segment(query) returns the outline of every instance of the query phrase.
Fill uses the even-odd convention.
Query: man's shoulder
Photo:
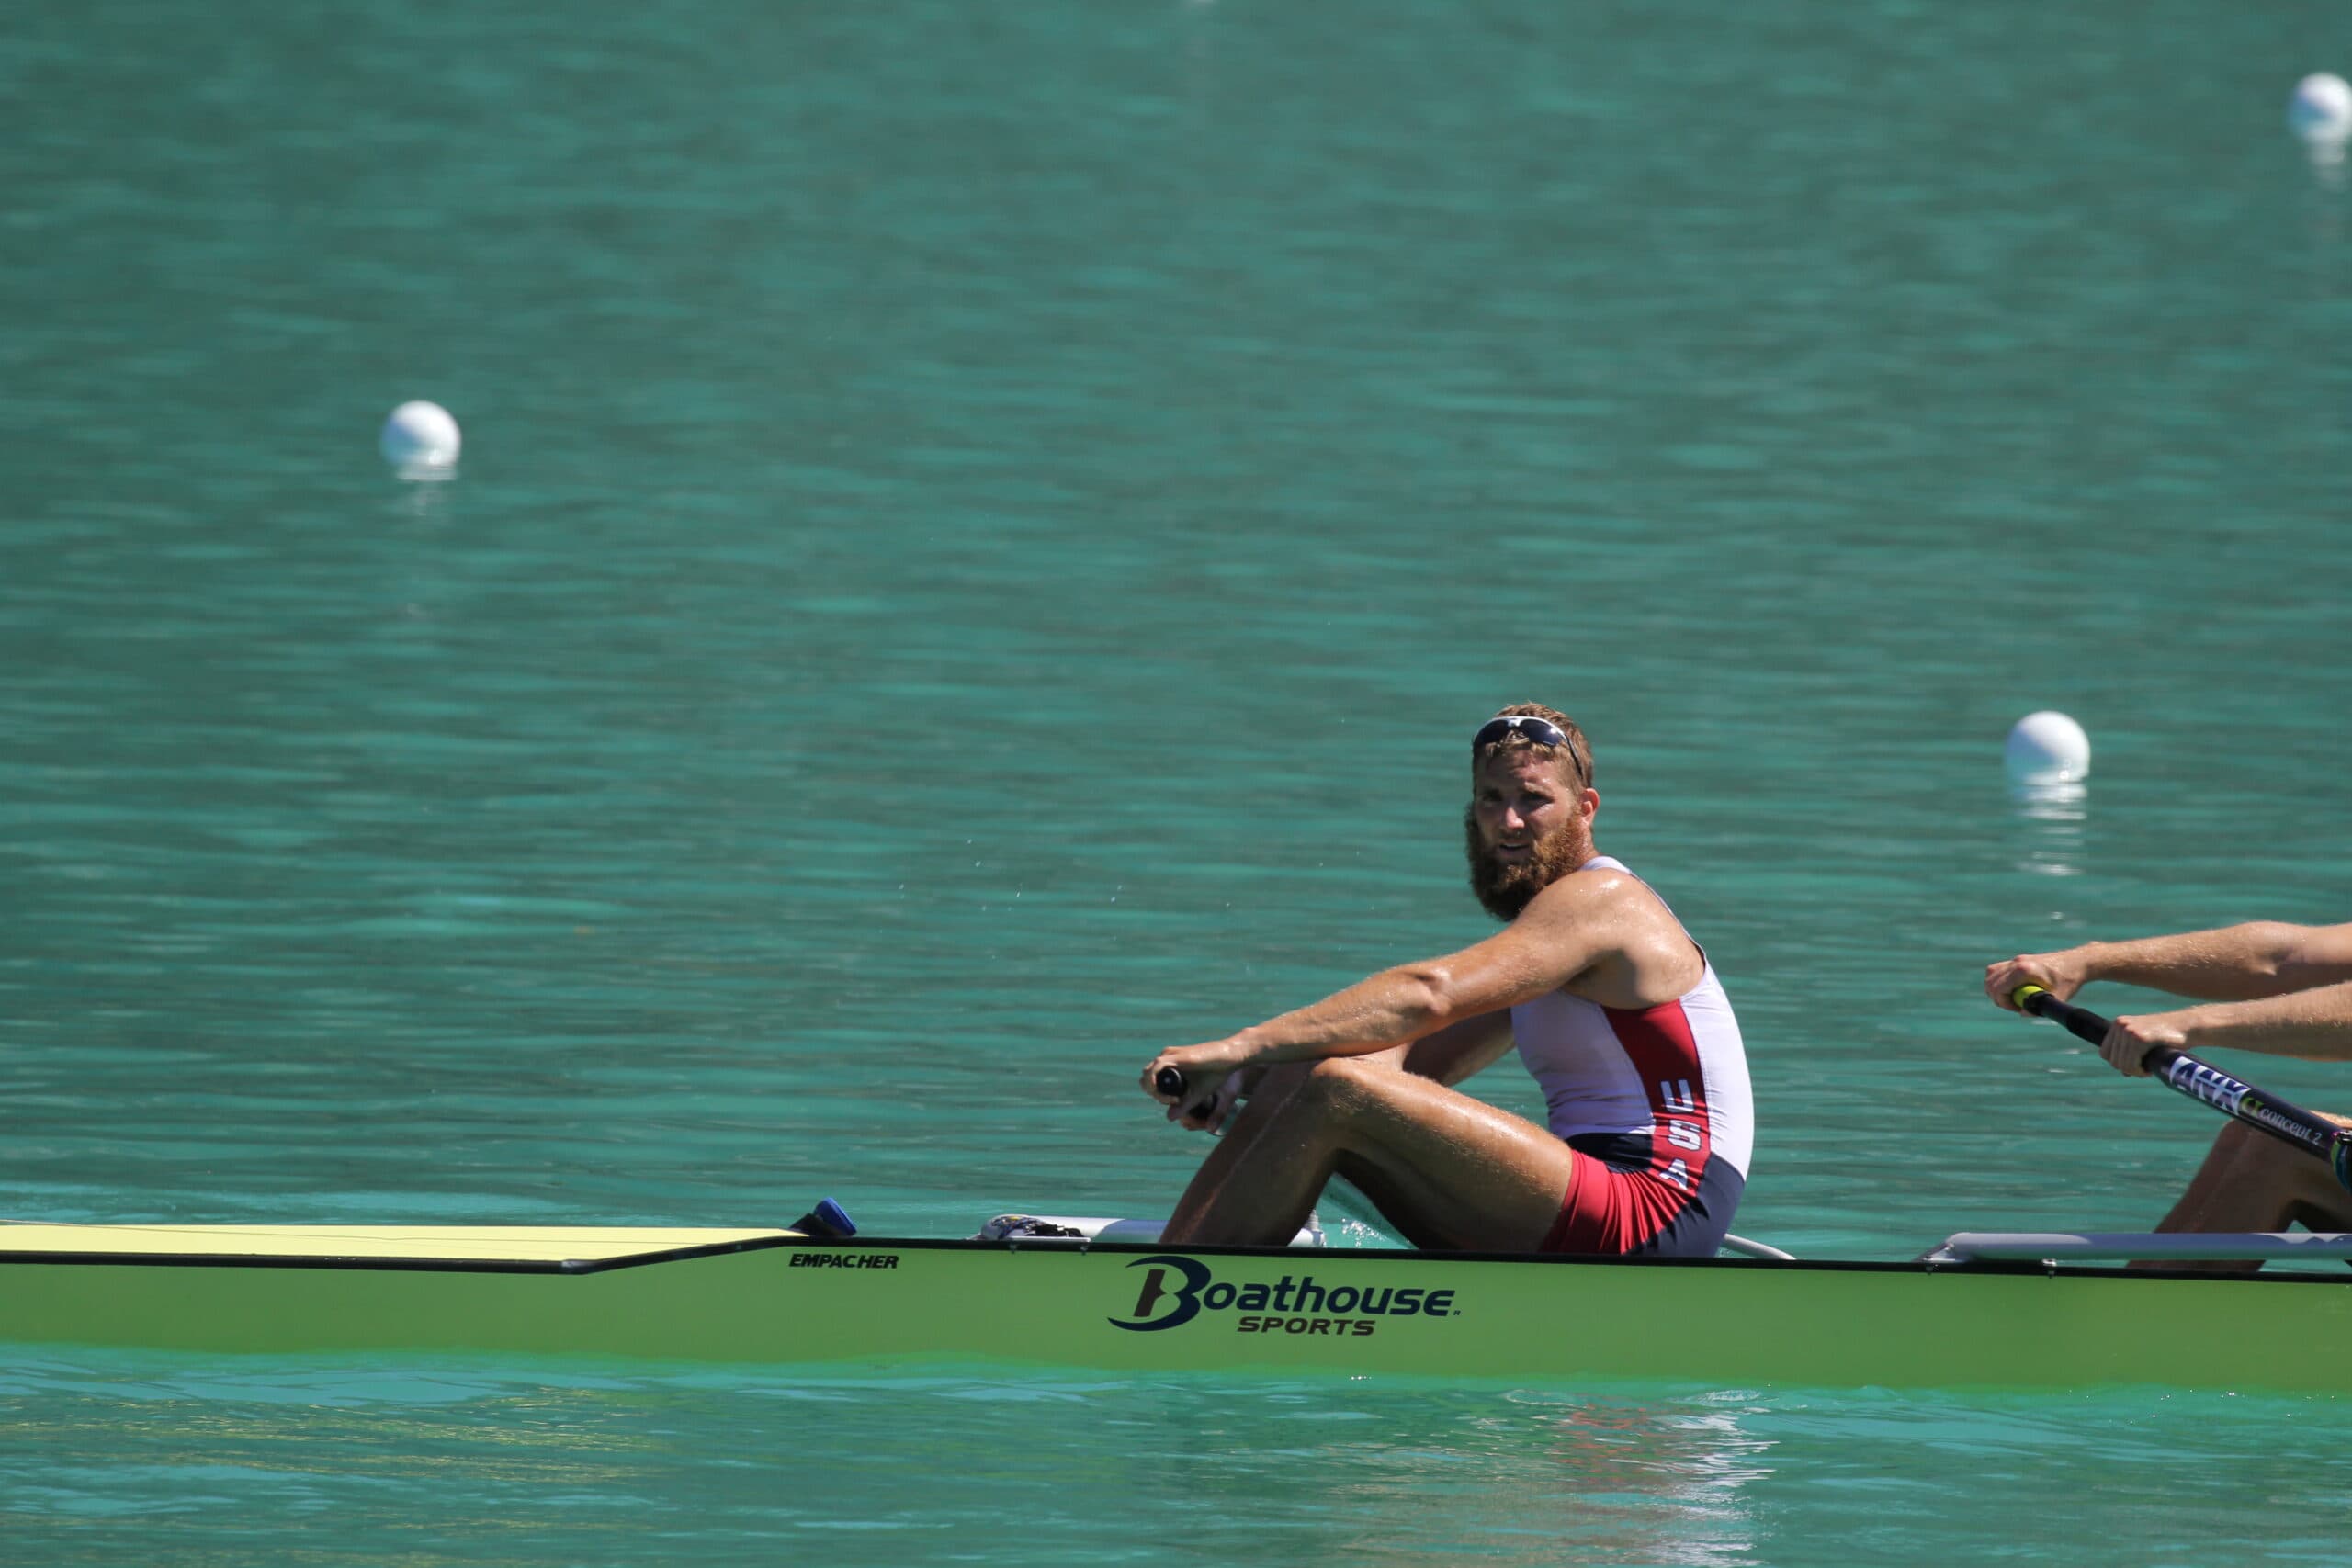
[[[1619,864],[1587,864],[1564,874],[1538,892],[1519,919],[1541,910],[1545,918],[1588,917],[1630,904],[1663,907],[1657,896],[1641,879]]]

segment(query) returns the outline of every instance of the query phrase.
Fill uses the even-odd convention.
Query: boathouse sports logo
[[[1188,1325],[1204,1314],[1234,1314],[1233,1328],[1241,1333],[1282,1332],[1329,1336],[1366,1336],[1374,1332],[1381,1319],[1410,1316],[1446,1317],[1457,1315],[1453,1290],[1319,1284],[1311,1274],[1296,1278],[1285,1273],[1275,1283],[1219,1281],[1209,1265],[1197,1258],[1157,1254],[1136,1259],[1127,1267],[1145,1270],[1131,1314],[1106,1320],[1114,1326],[1131,1331],[1159,1331]]]

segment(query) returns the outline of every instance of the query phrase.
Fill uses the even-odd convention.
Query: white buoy
[[[2288,122],[2293,132],[2315,150],[2331,150],[2340,154],[2347,140],[2352,140],[2352,85],[2334,73],[2319,73],[2305,76],[2295,87],[2288,110]]]
[[[397,407],[387,419],[379,437],[379,448],[385,460],[407,479],[447,478],[455,469],[462,440],[457,422],[445,409],[430,401],[414,400]]]
[[[2062,713],[2046,710],[2027,715],[2014,725],[2007,739],[2004,762],[2012,784],[2031,786],[2075,784],[2088,775],[2091,748],[2084,729],[2075,719]]]

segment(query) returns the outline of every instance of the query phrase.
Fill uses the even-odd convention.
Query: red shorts
[[[1695,1182],[1686,1187],[1650,1168],[1650,1140],[1642,1134],[1600,1134],[1571,1139],[1575,1172],[1560,1213],[1541,1245],[1541,1251],[1623,1256],[1713,1257],[1721,1246],[1744,1189],[1744,1178],[1724,1160],[1707,1158]]]

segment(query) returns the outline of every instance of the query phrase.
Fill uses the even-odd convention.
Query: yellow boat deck
[[[225,1258],[304,1262],[450,1263],[481,1265],[608,1264],[791,1239],[800,1233],[786,1230],[677,1227],[108,1224],[0,1224],[0,1261],[12,1257],[72,1255],[96,1261],[106,1259]]]

